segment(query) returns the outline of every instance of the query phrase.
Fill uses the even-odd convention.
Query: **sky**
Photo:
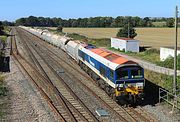
[[[179,11],[180,9],[180,0],[1,0],[0,5],[0,20],[2,21],[6,20],[10,21],[14,21],[19,18],[23,17],[27,17],[31,15],[33,16],[54,17],[60,17],[64,19],[75,18],[93,17],[98,16],[112,16],[110,17],[124,16],[155,17],[173,17],[175,13],[175,5],[179,6]]]

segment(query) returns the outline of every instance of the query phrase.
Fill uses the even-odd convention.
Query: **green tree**
[[[116,36],[119,37],[124,37],[129,38],[133,38],[138,35],[137,34],[135,31],[137,31],[133,28],[132,24],[126,24],[122,27],[123,28],[119,30]],[[128,37],[128,33],[129,33],[129,37]]]
[[[173,27],[174,25],[174,19],[172,18],[168,18],[166,22],[166,26],[169,27]]]
[[[58,26],[56,30],[59,32],[62,32],[63,28],[62,26]]]
[[[25,25],[26,27],[26,18],[19,18],[21,19],[17,19],[15,23],[16,23],[17,26],[21,25]]]
[[[1,21],[0,22],[0,35],[3,35],[5,33],[3,31],[4,27]]]

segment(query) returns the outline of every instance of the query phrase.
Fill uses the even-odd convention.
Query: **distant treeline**
[[[155,22],[166,22],[165,26],[167,27],[171,27],[173,26],[174,20],[173,18],[154,18],[148,17],[142,18],[138,17],[126,16],[119,16],[115,18],[111,17],[93,17],[87,18],[69,19],[56,18],[52,18],[46,17],[48,18],[42,17],[38,17],[30,16],[26,18],[21,18],[16,20],[15,23],[13,23],[5,21],[2,23],[5,25],[18,25],[31,26],[54,27],[60,26],[65,27],[121,27],[124,25],[129,23],[130,24],[134,27],[152,27],[156,26],[152,23]]]
[[[60,26],[65,27],[121,27],[125,24],[130,23],[128,24],[132,24],[133,27],[152,27],[155,26],[151,23],[156,22],[162,22],[173,21],[173,18],[155,18],[145,17],[145,18],[126,16],[119,16],[115,18],[111,17],[95,17],[85,18],[71,19],[65,20],[67,19],[57,18],[50,18],[38,17],[30,16],[27,18],[21,18],[17,20],[16,20],[15,24],[18,25],[31,26],[54,27]]]

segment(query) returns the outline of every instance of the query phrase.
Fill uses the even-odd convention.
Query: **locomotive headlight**
[[[142,83],[136,83],[136,87],[140,88],[138,89],[143,89],[144,84]]]
[[[119,84],[118,87],[123,87],[123,84]]]
[[[117,87],[118,92],[119,91],[123,90],[123,86],[124,88],[123,84],[119,84]]]

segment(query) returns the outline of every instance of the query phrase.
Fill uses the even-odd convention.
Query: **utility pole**
[[[128,39],[130,37],[129,26],[129,20],[128,23]]]
[[[175,37],[174,52],[174,74],[173,83],[173,87],[174,101],[173,110],[174,112],[174,108],[177,104],[176,103],[177,99],[176,101],[177,97],[176,99],[177,96],[176,91],[177,93],[176,89],[177,91],[177,43],[178,29],[178,6],[176,6],[175,13]]]

